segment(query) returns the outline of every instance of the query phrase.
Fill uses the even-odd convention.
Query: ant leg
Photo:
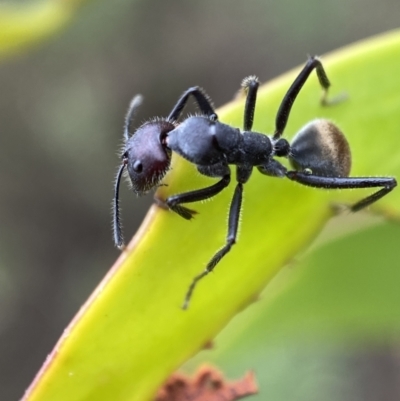
[[[244,112],[244,131],[251,131],[253,124],[254,115],[257,95],[258,88],[260,83],[256,76],[251,76],[244,78],[241,85],[247,95],[246,100]]]
[[[210,166],[197,166],[199,172],[210,177],[222,177],[222,179],[215,184],[211,186],[204,188],[175,195],[169,196],[165,201],[155,200],[162,206],[164,205],[189,221],[197,212],[180,205],[183,203],[188,203],[200,201],[208,199],[216,195],[229,185],[230,181],[230,168],[225,164],[220,163]]]
[[[172,210],[178,214],[182,217],[188,220],[192,219],[193,215],[197,213],[196,211],[185,207],[181,206],[182,203],[188,203],[195,202],[208,199],[216,195],[229,185],[230,181],[230,175],[225,175],[222,179],[212,186],[171,196],[166,199],[164,203]]]
[[[332,189],[345,189],[368,188],[383,187],[380,190],[362,199],[353,205],[350,206],[350,210],[354,212],[358,211],[372,204],[393,190],[397,185],[396,179],[391,177],[325,177],[294,171],[290,171],[285,174],[290,180],[298,182],[301,184],[317,188]]]
[[[249,178],[253,169],[241,166],[237,166],[237,178],[238,182],[232,199],[229,212],[228,227],[228,231],[225,244],[221,249],[217,251],[207,265],[204,271],[200,275],[195,276],[187,291],[182,308],[187,309],[189,305],[192,295],[196,286],[199,281],[211,272],[220,261],[231,249],[236,242],[241,210],[243,191],[243,185]]]
[[[199,280],[200,280],[211,272],[223,257],[230,251],[231,247],[235,244],[237,235],[240,214],[242,201],[243,185],[242,183],[238,183],[235,189],[235,192],[231,203],[229,215],[228,232],[226,240],[226,244],[215,254],[207,265],[204,271],[200,274],[195,277],[189,287],[185,297],[184,303],[182,307],[183,309],[187,309],[189,305],[193,292]]]
[[[312,71],[315,69],[321,86],[322,86],[324,92],[320,102],[325,106],[327,103],[327,93],[330,86],[330,82],[319,58],[315,56],[309,58],[306,64],[288,90],[284,97],[278,110],[275,123],[276,127],[273,139],[276,140],[281,137],[287,124],[287,123],[291,109],[296,98]]]
[[[187,102],[190,95],[194,96],[195,99],[202,113],[204,114],[213,120],[219,119],[213,107],[210,99],[206,93],[201,88],[196,86],[189,89],[185,91],[176,104],[173,109],[168,116],[167,121],[177,121],[183,109]]]

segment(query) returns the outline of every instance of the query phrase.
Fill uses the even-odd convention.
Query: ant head
[[[126,167],[135,194],[139,195],[143,194],[158,184],[169,169],[171,157],[171,152],[165,144],[166,136],[176,126],[168,120],[157,119],[146,122],[132,134],[130,129],[135,114],[143,99],[141,95],[137,95],[132,99],[125,119],[124,134],[124,147],[122,157],[122,164],[119,168],[115,182],[114,191],[113,217],[114,237],[115,245],[122,250],[124,244],[119,207],[119,188],[122,175]]]
[[[122,157],[123,162],[116,183],[116,192],[117,192],[122,172],[126,166],[134,192],[138,195],[143,194],[158,184],[169,169],[171,156],[171,152],[167,147],[165,143],[166,134],[175,128],[174,124],[168,120],[156,119],[147,122],[140,127],[131,135],[131,126],[136,112],[143,100],[142,95],[137,95],[132,99],[125,119],[124,134],[124,140],[125,142]]]
[[[123,156],[123,161],[127,168],[134,192],[140,196],[158,184],[164,176],[170,167],[171,155],[171,151],[166,147],[165,140],[167,133],[174,129],[175,125],[169,121],[160,119],[147,122],[139,128],[134,133],[126,142]]]

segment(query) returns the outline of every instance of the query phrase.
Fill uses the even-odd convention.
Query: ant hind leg
[[[392,177],[325,177],[294,171],[290,171],[285,174],[289,179],[304,185],[316,188],[333,189],[347,189],[370,188],[382,187],[381,189],[350,206],[351,212],[356,212],[374,203],[392,191],[397,185],[396,179]]]

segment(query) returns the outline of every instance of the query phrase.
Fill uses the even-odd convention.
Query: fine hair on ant
[[[294,101],[313,70],[315,70],[323,92],[321,104],[326,105],[333,103],[327,99],[330,82],[319,58],[311,56],[284,96],[276,115],[274,134],[269,136],[252,130],[259,81],[254,75],[243,79],[242,86],[246,94],[243,130],[220,122],[208,95],[199,87],[191,87],[180,97],[167,118],[157,118],[149,120],[131,133],[132,120],[143,99],[140,95],[133,97],[125,121],[122,161],[115,183],[113,221],[115,245],[122,250],[124,245],[119,212],[119,187],[122,174],[126,168],[134,193],[141,195],[158,186],[170,167],[172,151],[176,153],[195,165],[202,175],[219,179],[215,184],[203,188],[169,196],[163,201],[157,201],[160,205],[173,211],[185,219],[191,220],[196,213],[182,204],[206,200],[216,195],[229,185],[231,178],[230,164],[236,166],[236,185],[230,206],[226,242],[212,257],[202,272],[194,277],[188,288],[182,308],[187,309],[197,283],[211,272],[236,242],[244,185],[249,179],[255,166],[260,173],[271,177],[286,178],[306,186],[326,189],[381,188],[348,207],[354,213],[374,203],[394,189],[397,183],[394,177],[349,177],[351,165],[351,154],[349,145],[343,133],[334,123],[325,119],[316,119],[305,125],[294,137],[290,143],[282,138]],[[179,122],[182,111],[191,95],[200,109],[202,115],[190,116]],[[288,169],[275,158],[286,157],[293,169]]]

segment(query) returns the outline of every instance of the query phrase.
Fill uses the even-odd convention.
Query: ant
[[[370,188],[382,188],[348,207],[353,213],[372,204],[393,190],[398,185],[394,177],[349,177],[351,165],[351,154],[349,145],[344,135],[336,125],[325,119],[312,120],[296,134],[291,143],[282,138],[294,101],[314,68],[323,92],[321,104],[328,105],[327,94],[330,83],[319,57],[310,57],[282,100],[276,116],[274,135],[270,136],[252,131],[253,121],[259,82],[255,76],[246,77],[241,84],[246,94],[243,130],[221,123],[206,93],[199,87],[191,87],[183,93],[167,118],[157,118],[147,121],[130,135],[130,130],[133,118],[142,101],[141,95],[133,97],[125,119],[124,136],[125,143],[120,166],[115,183],[114,206],[114,242],[121,250],[124,245],[119,214],[119,186],[122,174],[126,168],[135,194],[140,195],[159,185],[170,166],[172,151],[176,153],[195,165],[200,173],[208,177],[219,178],[218,182],[208,187],[170,196],[164,201],[157,201],[160,205],[172,210],[189,221],[197,212],[182,205],[188,203],[205,200],[216,195],[229,185],[231,178],[230,165],[236,165],[236,185],[229,212],[228,229],[225,245],[215,253],[202,273],[194,277],[186,293],[183,309],[187,309],[194,290],[199,281],[210,273],[236,242],[242,203],[243,186],[249,179],[255,166],[263,174],[273,177],[286,178],[306,186],[329,189]],[[190,96],[194,97],[202,115],[190,116],[178,123],[182,111]],[[287,157],[294,170],[290,170],[274,158]]]

